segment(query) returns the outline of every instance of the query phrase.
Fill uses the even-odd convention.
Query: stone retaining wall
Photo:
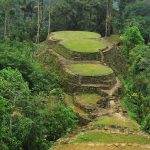
[[[121,72],[124,73],[126,73],[126,71],[128,68],[128,66],[126,62],[120,53],[117,46],[113,46],[112,48],[105,51],[103,51],[104,59],[104,60],[108,66],[110,66],[114,71],[115,72],[118,74]]]
[[[101,52],[107,49],[108,48],[105,48],[97,52],[78,52],[70,50],[65,47],[61,44],[60,45],[59,41],[52,41],[48,40],[47,43],[51,49],[53,49],[59,54],[68,59],[76,61],[92,60],[97,60],[97,61],[101,60]]]
[[[104,84],[102,83],[109,85],[107,84],[112,85],[113,84],[114,85],[116,83],[115,74],[113,73],[108,75],[102,76],[82,76],[81,79],[81,84]],[[108,81],[110,82],[107,82]]]
[[[114,85],[116,82],[115,74],[113,72],[112,74],[101,76],[87,76],[73,75],[74,74],[70,75],[69,82],[73,84],[104,84],[102,83],[109,85]]]
[[[74,105],[86,112],[89,113],[90,113],[96,110],[96,107],[89,105],[85,105],[81,103],[76,99],[75,94],[73,97],[73,101]]]

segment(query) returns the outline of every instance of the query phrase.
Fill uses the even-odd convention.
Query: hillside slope
[[[115,41],[111,41],[111,38],[107,39],[104,39],[99,35],[95,33],[79,31],[62,31],[58,32],[52,33],[49,37],[47,42],[49,55],[53,55],[60,63],[63,69],[68,75],[68,79],[65,85],[66,89],[64,90],[66,91],[64,103],[72,108],[77,114],[79,118],[79,122],[82,126],[77,129],[74,133],[70,134],[63,138],[58,140],[55,145],[55,146],[50,149],[59,150],[81,150],[85,149],[102,150],[118,150],[122,149],[129,150],[146,150],[150,148],[150,136],[145,133],[141,131],[139,125],[134,121],[128,117],[126,111],[122,107],[119,96],[120,91],[121,87],[121,83],[112,69],[107,64],[106,60],[107,55],[111,56],[115,49],[117,43],[115,37]]]

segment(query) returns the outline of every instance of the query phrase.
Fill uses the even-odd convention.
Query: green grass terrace
[[[89,93],[85,93],[83,94],[78,94],[77,93],[76,98],[81,104],[86,105],[96,106],[98,101],[101,99],[101,96],[97,94],[91,94],[93,93],[87,94]]]
[[[103,76],[108,75],[113,73],[113,71],[110,67],[102,65],[103,64],[71,64],[70,66],[69,64],[69,69],[73,74],[85,76]]]
[[[58,32],[54,32],[52,33],[53,37],[60,40],[60,44],[64,46],[67,49],[74,52],[78,52],[91,53],[97,52],[106,48],[106,45],[102,42],[101,42],[100,38],[101,38],[100,34],[92,32],[82,31],[60,31]]]
[[[79,134],[76,138],[71,141],[71,143],[86,143],[90,142],[95,143],[131,143],[146,144],[150,144],[150,140],[148,138],[138,135],[130,134],[124,135],[126,134],[118,134],[106,133],[95,131],[88,131],[90,132],[86,132],[82,134]]]
[[[139,125],[133,120],[129,119],[123,119],[125,118],[122,119],[116,116],[106,116],[99,118],[95,123],[95,125],[100,126],[110,126],[115,125],[116,126],[125,127],[133,129],[139,129]]]

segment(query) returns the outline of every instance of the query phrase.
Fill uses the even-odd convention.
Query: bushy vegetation
[[[129,112],[128,112],[130,116],[131,116],[135,119],[141,124],[143,129],[150,133],[149,127],[150,127],[149,121],[150,107],[150,101],[149,96],[150,92],[149,90],[150,84],[149,79],[150,71],[149,67],[150,53],[150,47],[149,45],[145,45],[138,29],[138,28],[133,26],[133,27],[126,29],[125,33],[122,37],[124,45],[124,46],[122,50],[122,55],[124,55],[128,64],[129,65],[128,70],[123,76],[124,80],[124,85],[125,93],[124,100],[127,108]]]
[[[24,149],[28,150],[33,149],[37,149],[44,150],[49,148],[55,140],[69,132],[76,128],[77,119],[75,114],[71,109],[64,106],[63,103],[61,94],[62,90],[57,90],[60,86],[59,77],[56,73],[46,70],[41,63],[40,63],[33,57],[33,53],[36,48],[33,44],[26,42],[6,41],[2,41],[0,47],[1,50],[0,55],[0,149],[5,150],[9,149],[13,150],[20,149]]]
[[[90,1],[84,0],[69,0],[71,1],[65,0],[41,0],[37,1],[33,0],[0,0],[0,28],[1,26],[0,34],[1,39],[3,36],[12,40],[21,40],[19,41],[28,40],[37,41],[38,34],[39,32],[39,41],[45,40],[47,36],[51,31],[72,30],[77,30],[92,31],[100,33],[102,35],[106,35],[106,29],[109,25],[109,33],[121,33],[126,27],[135,25],[138,26],[146,42],[150,41],[149,40],[149,26],[150,20],[149,13],[150,15],[149,9],[150,5],[148,0],[128,0],[124,1],[118,0],[113,1],[111,0],[106,1],[102,0],[94,0]],[[110,14],[107,14],[109,10]]]
[[[99,38],[99,35],[108,36],[113,33],[116,34],[122,34],[121,38],[122,42],[119,51],[125,63],[120,65],[124,73],[120,75],[122,78],[122,82],[124,87],[123,100],[130,116],[134,118],[141,126],[144,131],[150,133],[150,47],[149,43],[150,37],[150,30],[149,26],[150,20],[150,4],[148,0],[106,0],[24,0],[0,0],[0,149],[5,150],[46,150],[59,138],[70,132],[76,128],[77,120],[76,116],[73,110],[86,116],[88,115],[74,105],[71,96],[66,100],[64,96],[62,85],[67,75],[63,71],[55,57],[49,54],[49,48],[42,44],[34,44],[45,40],[51,33],[59,33],[59,36],[63,38],[67,36],[67,40],[61,41],[68,49],[85,52],[97,51],[106,47],[103,43],[96,41],[88,38]],[[124,142],[124,140],[130,143],[138,142],[144,144],[149,143],[148,139],[134,135],[124,136],[108,135],[101,133],[94,133],[81,136],[78,141],[80,142],[92,140],[97,142],[97,138],[102,142],[109,142],[110,138],[116,142]],[[114,72],[110,68],[99,64],[74,64],[69,67],[74,73],[84,75],[106,75]],[[57,32],[61,30],[84,31],[93,31],[91,32],[79,32],[71,32],[67,35],[66,32]],[[70,58],[71,54],[67,54],[63,48],[57,47],[61,54],[66,53],[66,58]],[[114,43],[118,40],[118,36],[105,38]],[[63,99],[71,108],[64,106]],[[40,53],[37,49],[39,46],[42,50]],[[43,50],[46,47],[47,51]],[[80,39],[82,39],[82,44]]]
[[[55,73],[51,72],[51,73],[44,69],[42,65],[43,64],[38,63],[32,56],[34,51],[36,47],[32,44],[27,42],[19,43],[21,42],[9,41],[5,42],[1,41],[0,44],[0,51],[1,49],[0,56],[0,69],[6,68],[7,67],[11,67],[12,69],[16,69],[16,68],[20,71],[23,76],[24,79],[28,82],[30,89],[31,90],[36,92],[43,91],[47,92],[54,88],[58,83],[59,81],[58,77]]]

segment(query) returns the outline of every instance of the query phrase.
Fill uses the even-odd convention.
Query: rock
[[[105,144],[103,143],[99,143],[101,144],[96,144],[94,145],[98,147],[101,146],[105,146]]]
[[[107,144],[107,147],[109,147],[113,146],[113,144]]]
[[[121,143],[120,145],[123,147],[127,146],[126,145],[126,143]]]
[[[96,145],[92,143],[90,143],[86,145],[93,147]]]
[[[86,131],[86,128],[82,128],[81,131],[84,132]]]
[[[84,126],[88,124],[91,120],[88,118],[84,116],[82,116],[79,114],[77,114],[79,122],[79,124],[80,126]]]
[[[95,113],[93,113],[89,115],[90,120],[91,119],[93,119],[97,118],[97,114]]]
[[[69,143],[69,139],[68,138],[64,139],[61,143],[62,144],[68,144]]]
[[[118,147],[119,145],[119,143],[115,143],[114,146]]]
[[[147,145],[141,145],[141,147],[145,148],[150,149],[150,144],[145,144]]]
[[[140,145],[138,144],[133,144],[134,147],[138,147]]]
[[[104,98],[100,99],[97,103],[100,108],[108,108],[109,104],[109,99],[107,98]]]
[[[109,128],[105,126],[104,129],[105,130],[109,130]]]

